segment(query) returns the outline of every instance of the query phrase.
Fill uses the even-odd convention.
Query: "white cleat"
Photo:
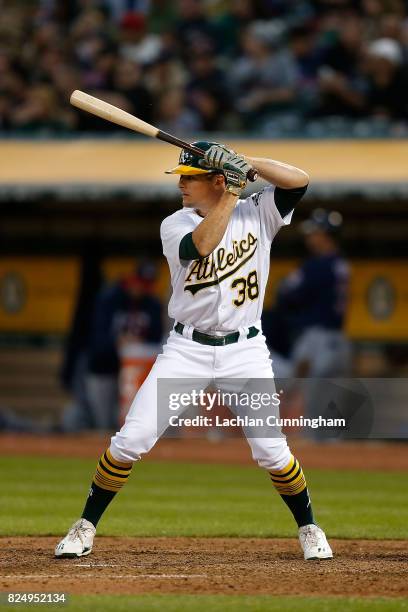
[[[91,553],[96,529],[92,523],[85,519],[82,518],[75,522],[65,537],[55,548],[55,557],[64,558],[85,556]]]
[[[310,525],[303,526],[299,528],[299,539],[304,555],[304,560],[332,559],[333,555],[332,551],[328,543],[324,531],[314,524],[308,524]]]

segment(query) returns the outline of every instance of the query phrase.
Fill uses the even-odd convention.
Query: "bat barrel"
[[[179,147],[190,151],[200,156],[204,156],[204,151],[170,134],[166,133],[123,110],[107,102],[97,98],[79,90],[76,90],[71,94],[70,101],[72,105],[104,119],[148,136],[157,138]],[[248,180],[255,181],[258,175],[257,171],[251,167],[247,174]]]

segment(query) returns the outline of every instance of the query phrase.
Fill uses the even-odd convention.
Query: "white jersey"
[[[183,237],[194,230],[203,218],[192,208],[185,207],[164,219],[161,225],[161,236],[163,247],[163,252],[169,263],[173,293],[169,303],[169,316],[179,322],[207,333],[225,333],[243,329],[260,322],[269,270],[271,243],[281,227],[290,223],[293,211],[282,219],[274,201],[274,186],[269,186],[261,191],[243,200],[238,200],[221,242],[209,256],[201,260],[185,261],[179,259],[179,246]]]

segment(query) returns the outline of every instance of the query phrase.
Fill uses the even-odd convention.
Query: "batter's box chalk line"
[[[71,579],[84,578],[88,579],[89,578],[93,579],[97,578],[110,579],[125,579],[129,580],[146,579],[191,579],[206,578],[208,574],[134,574],[136,575],[126,574],[121,575],[117,574],[112,575],[100,574],[65,574],[65,578]],[[5,579],[23,580],[30,579],[34,580],[49,579],[60,579],[64,576],[61,574],[39,574],[37,575],[0,575],[0,580]]]

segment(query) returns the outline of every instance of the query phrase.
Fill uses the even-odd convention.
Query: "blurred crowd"
[[[0,130],[1,134],[54,135],[87,132],[108,133],[117,130],[115,126],[69,107],[69,96],[74,89],[82,89],[117,105],[166,131],[185,134],[209,131],[269,133],[275,125],[300,128],[306,124],[321,126],[327,118],[351,120],[359,132],[355,135],[364,136],[369,125],[391,125],[396,135],[406,133],[408,114],[408,0],[69,0],[17,0],[6,2],[0,0],[2,16],[0,23]]]

